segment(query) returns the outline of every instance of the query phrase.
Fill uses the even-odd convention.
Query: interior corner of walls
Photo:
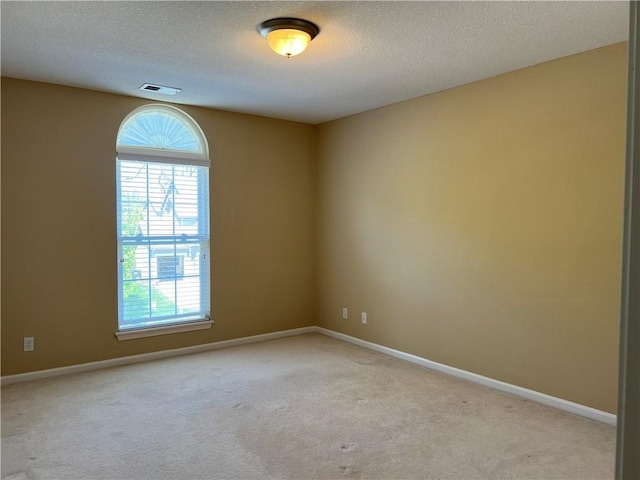
[[[371,339],[375,328],[392,336],[398,348],[425,356],[451,344],[445,356],[453,365],[470,365],[484,351],[491,352],[482,371],[493,378],[512,379],[522,374],[526,385],[557,394],[608,410],[615,407],[616,392],[610,379],[616,377],[613,336],[601,334],[614,323],[619,295],[620,226],[625,125],[626,57],[621,43],[530,67],[331,122],[318,126],[318,273],[317,326],[356,335],[358,322],[340,320],[340,305],[359,311],[376,306],[394,316],[356,336]],[[516,366],[497,353],[504,344],[518,352]],[[335,298],[344,298],[345,305],[336,304]],[[559,338],[573,339],[564,345]],[[549,367],[563,364],[567,369]]]

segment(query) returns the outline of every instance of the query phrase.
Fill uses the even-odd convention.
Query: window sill
[[[119,341],[129,340],[147,337],[185,332],[208,329],[212,327],[213,321],[208,319],[199,321],[187,323],[162,326],[119,331],[115,333],[115,335]]]

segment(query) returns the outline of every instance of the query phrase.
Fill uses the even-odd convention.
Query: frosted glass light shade
[[[294,56],[299,54],[305,50],[311,40],[311,36],[307,33],[300,30],[290,29],[277,29],[279,30],[274,30],[267,34],[267,41],[272,50],[281,55],[288,57]]]
[[[310,41],[314,39],[319,33],[319,28],[314,24],[308,21],[294,18],[274,18],[261,23],[258,27],[258,32],[265,38],[272,49],[277,53],[288,58],[299,54],[306,49]]]

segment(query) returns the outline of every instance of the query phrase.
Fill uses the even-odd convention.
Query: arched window
[[[134,110],[122,121],[116,142],[118,273],[118,339],[124,339],[210,327],[209,190],[208,181],[209,159],[207,142],[202,130],[192,118],[177,108],[165,105],[147,105]]]

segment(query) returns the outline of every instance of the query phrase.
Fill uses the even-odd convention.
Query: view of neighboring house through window
[[[209,193],[208,180],[209,160],[206,139],[193,119],[178,109],[164,105],[149,105],[135,110],[123,121],[117,138],[117,162],[118,280],[119,331],[203,320],[209,318],[210,311],[209,288],[210,269],[209,250]]]

